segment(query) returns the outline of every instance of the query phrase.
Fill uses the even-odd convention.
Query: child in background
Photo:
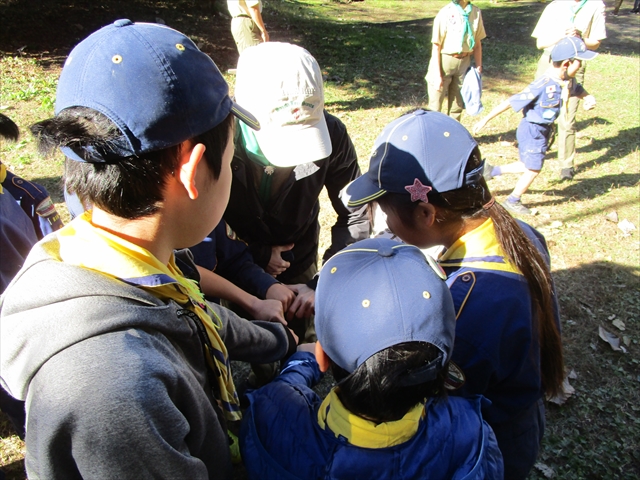
[[[281,375],[270,384],[248,395],[251,403],[241,428],[241,451],[250,478],[255,479],[416,479],[502,479],[502,459],[493,433],[480,414],[482,399],[447,398],[444,385],[454,340],[455,320],[453,305],[442,271],[433,261],[429,262],[417,248],[387,239],[375,238],[354,243],[332,257],[323,267],[316,292],[316,325],[318,341],[315,345],[315,356],[309,351],[300,351],[292,356],[284,366]],[[323,401],[310,389],[329,368],[338,384]]]
[[[404,241],[423,249],[442,244],[445,249],[438,257],[438,263],[444,268],[456,311],[456,339],[451,361],[461,368],[467,380],[455,393],[464,396],[481,394],[491,400],[491,405],[483,407],[483,416],[494,430],[504,459],[505,479],[525,479],[535,462],[544,430],[543,394],[555,394],[561,389],[564,373],[556,298],[548,264],[548,253],[542,236],[530,226],[516,221],[493,198],[482,175],[483,164],[477,143],[460,123],[438,112],[418,110],[403,116],[389,124],[375,142],[368,172],[347,187],[343,197],[349,206],[359,206],[376,201],[385,213],[390,230]]]
[[[502,166],[486,165],[484,174],[486,181],[501,174],[522,174],[511,194],[503,204],[506,209],[514,213],[529,215],[533,212],[521,203],[521,196],[526,192],[541,170],[548,147],[553,124],[560,114],[562,108],[567,106],[568,96],[575,96],[585,100],[584,107],[587,111],[595,107],[595,98],[573,79],[581,65],[581,61],[593,58],[598,54],[588,50],[580,37],[565,37],[556,44],[551,53],[552,64],[545,74],[533,82],[521,92],[504,101],[493,109],[487,116],[474,126],[474,135],[478,134],[489,121],[511,108],[517,111],[523,110],[523,116],[516,133],[519,151],[520,161]]]

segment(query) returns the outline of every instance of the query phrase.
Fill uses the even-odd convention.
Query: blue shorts
[[[536,124],[523,119],[518,126],[516,134],[519,146],[519,151],[520,161],[522,161],[527,169],[537,171],[541,170],[544,163],[544,158],[547,151],[550,132],[553,124]]]

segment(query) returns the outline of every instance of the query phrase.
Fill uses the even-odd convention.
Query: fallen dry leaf
[[[617,226],[623,233],[626,236],[630,235],[632,231],[636,230],[636,228],[634,224],[626,219],[625,219],[621,221],[620,221]]]
[[[563,405],[575,392],[575,388],[570,385],[568,377],[565,377],[562,386],[562,391],[555,396],[551,397],[547,397],[547,400],[552,403],[559,405]]]
[[[619,319],[617,319],[613,321],[612,324],[620,330],[623,331],[626,329],[625,323],[621,320]]]
[[[533,466],[537,469],[547,478],[553,478],[555,475],[555,471],[550,467],[545,464],[538,462]]]
[[[600,325],[599,330],[599,334],[600,338],[606,342],[611,346],[614,351],[622,351],[626,353],[626,349],[620,345],[620,338],[615,335],[611,333],[602,327]]]
[[[616,211],[613,211],[608,214],[607,214],[605,218],[610,221],[614,223],[618,223],[619,220],[618,215]]]

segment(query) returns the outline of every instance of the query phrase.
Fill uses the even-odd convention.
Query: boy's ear
[[[320,371],[324,373],[329,369],[330,363],[329,357],[327,355],[324,351],[319,341],[317,341],[315,345],[315,354],[316,360],[319,366]]]
[[[206,148],[203,144],[199,143],[194,145],[189,141],[185,141],[182,146],[181,151],[181,162],[179,174],[179,179],[186,190],[190,199],[195,200],[198,196],[198,191],[196,187],[196,180],[197,168],[201,160],[203,159]]]

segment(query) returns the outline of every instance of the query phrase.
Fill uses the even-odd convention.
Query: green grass
[[[544,169],[525,199],[539,213],[528,221],[545,234],[551,250],[553,271],[559,295],[567,367],[578,375],[571,382],[577,392],[564,406],[548,406],[547,429],[539,461],[553,469],[556,479],[640,478],[640,268],[639,229],[626,236],[606,216],[615,210],[620,220],[627,219],[640,229],[640,58],[637,53],[640,19],[635,16],[608,17],[610,37],[603,43],[600,55],[588,65],[586,87],[599,101],[595,111],[578,111],[578,174],[572,182],[558,182],[555,148],[547,157]],[[430,53],[431,20],[446,1],[372,0],[350,3],[326,0],[273,0],[266,3],[264,14],[273,41],[290,41],[305,46],[318,60],[326,79],[325,92],[327,109],[346,123],[365,172],[374,139],[387,123],[411,107],[426,105],[424,77]],[[62,173],[62,158],[41,159],[37,154],[27,126],[51,115],[55,85],[61,58],[38,54],[24,56],[13,54],[0,57],[0,109],[18,123],[24,135],[18,144],[0,144],[0,158],[19,175],[44,182],[57,202],[61,202],[59,179]],[[484,113],[508,96],[517,92],[532,80],[539,54],[530,35],[544,5],[533,1],[499,2],[478,1],[489,37],[484,42]],[[168,24],[195,36],[223,70],[234,66],[237,58],[230,46],[227,19],[197,18],[198,2],[183,1],[173,23],[168,4],[156,7]],[[487,127],[478,139],[484,156],[492,163],[505,164],[516,159],[515,130],[521,116],[506,112]],[[21,442],[5,434],[0,445],[0,463],[5,465],[21,457]],[[599,325],[628,340],[627,353],[615,352],[597,336]],[[328,201],[324,196],[321,222],[323,226],[321,251],[328,246],[334,217]],[[489,185],[499,201],[505,198],[516,179],[506,176],[492,180]],[[463,115],[462,122],[469,129],[478,118]],[[625,332],[617,329],[611,322],[618,318],[626,324]],[[545,478],[537,470],[531,478]],[[151,10],[144,19],[154,18]],[[225,76],[232,85],[233,75]]]

